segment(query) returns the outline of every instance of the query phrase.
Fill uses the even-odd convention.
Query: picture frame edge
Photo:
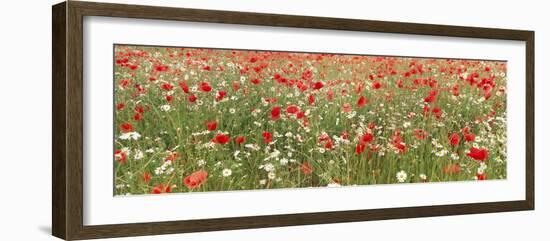
[[[66,29],[66,2],[62,2],[52,6],[52,173],[52,230],[52,235],[65,240],[67,236],[66,209],[66,201],[67,197],[66,186],[66,141],[65,137],[66,131],[66,101],[65,97],[66,89],[66,38],[67,34]]]
[[[52,235],[67,240],[119,237],[224,230],[349,222],[456,215],[531,210],[535,209],[534,168],[534,38],[535,31],[410,23],[289,15],[164,7],[152,6],[72,1],[65,1],[52,6]],[[460,204],[382,209],[354,210],[312,213],[290,214],[197,220],[89,226],[83,225],[83,128],[83,75],[83,46],[82,25],[84,16],[95,15],[139,18],[143,11],[124,11],[125,8],[142,9],[170,10],[171,20],[179,20],[177,15],[187,11],[196,14],[190,17],[178,17],[192,22],[197,13],[228,13],[230,17],[220,17],[212,19],[205,17],[198,18],[196,22],[213,22],[217,20],[230,24],[258,24],[242,22],[251,19],[264,19],[258,25],[267,26],[296,27],[303,24],[290,24],[292,19],[308,19],[323,20],[320,24],[328,29],[358,31],[369,31],[369,27],[361,27],[338,29],[329,21],[348,22],[357,25],[366,23],[374,25],[371,32],[379,32],[405,34],[416,34],[411,31],[420,31],[419,35],[425,35],[518,40],[526,42],[526,109],[527,128],[526,133],[526,200],[485,203]],[[231,16],[243,14],[249,17],[231,23]],[[346,214],[348,218],[319,219],[323,215],[335,216]],[[268,22],[278,18],[286,19],[281,25],[270,25]],[[231,220],[246,220],[250,225],[231,224]],[[268,223],[275,218],[282,218],[286,223]],[[215,226],[216,220],[227,224],[220,229]],[[146,15],[151,19],[163,19],[162,16]],[[253,221],[259,218],[268,220],[263,222]],[[392,26],[402,26],[396,30],[391,30]],[[112,9],[103,14],[101,9]],[[309,28],[319,28],[314,24]],[[403,30],[406,26],[413,30]],[[406,212],[400,215],[396,212]],[[206,223],[205,227],[198,226]],[[386,211],[386,215],[380,213]]]

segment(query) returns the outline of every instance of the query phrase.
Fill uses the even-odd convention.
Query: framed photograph
[[[527,210],[534,210],[534,32],[530,31],[317,17],[68,1],[53,6],[53,136],[52,225],[53,235],[68,240],[330,223]]]

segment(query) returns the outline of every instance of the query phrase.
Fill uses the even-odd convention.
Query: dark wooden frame
[[[534,209],[534,35],[534,31],[483,28],[392,22],[269,14],[205,10],[84,2],[68,1],[52,6],[52,23],[52,93],[53,112],[52,117],[52,235],[68,240],[206,231],[331,223],[466,214],[527,210]],[[526,187],[525,200],[482,203],[344,211],[209,219],[198,220],[88,226],[83,225],[83,53],[83,16],[99,16],[187,21],[272,26],[392,33],[511,40],[518,40],[526,43],[526,172]]]

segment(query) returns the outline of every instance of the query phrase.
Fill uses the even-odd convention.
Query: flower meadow
[[[478,181],[506,178],[506,62],[498,61],[397,57],[216,49],[114,45],[114,161],[115,195],[124,195],[311,187],[334,187],[359,185],[464,181]]]

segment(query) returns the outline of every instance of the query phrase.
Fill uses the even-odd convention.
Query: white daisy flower
[[[119,139],[124,140],[137,140],[142,136],[137,132],[126,132],[128,133],[124,133],[119,136]]]
[[[170,111],[171,107],[170,105],[163,105],[159,108],[163,111],[166,112]]]
[[[426,174],[423,174],[423,173],[419,175],[419,178],[424,181],[428,179],[427,178]]]
[[[265,165],[264,164],[263,169],[267,172],[273,172],[275,169],[274,165],[270,163],[269,163]]]
[[[456,153],[452,153],[451,155],[451,159],[456,160],[460,159],[459,158],[459,155]]]
[[[206,164],[205,160],[201,159],[197,161],[197,165],[202,167],[203,166],[207,165]]]
[[[396,179],[397,177],[398,182],[402,183],[406,181],[407,177],[407,173],[403,170],[399,171],[396,175]]]
[[[227,169],[223,169],[222,174],[223,177],[226,177],[231,176],[232,172],[232,170],[225,168]]]
[[[140,150],[136,150],[134,155],[134,159],[139,160],[143,158],[144,156],[143,152]]]

